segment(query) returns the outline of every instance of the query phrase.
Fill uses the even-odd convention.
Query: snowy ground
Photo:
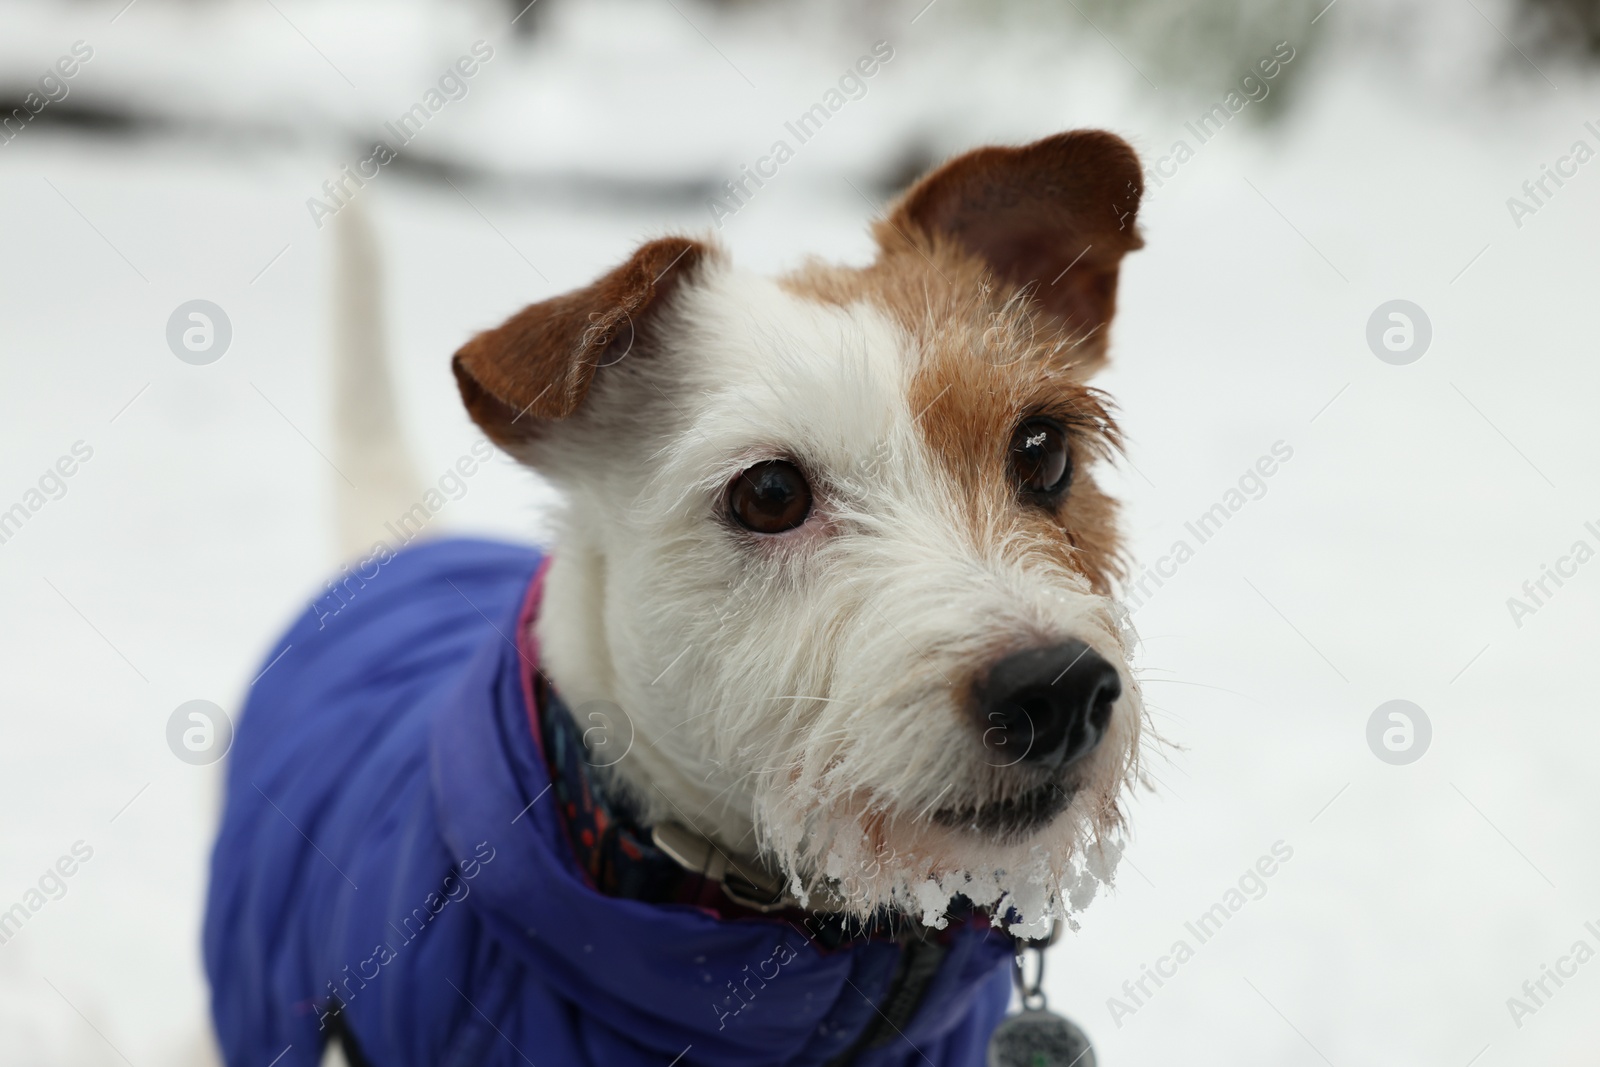
[[[1118,482],[1139,561],[1154,566],[1182,538],[1196,550],[1136,611],[1149,697],[1173,750],[1155,759],[1118,887],[1051,956],[1048,991],[1096,1037],[1102,1064],[1591,1064],[1600,1009],[1600,964],[1584,964],[1518,1021],[1506,1003],[1581,940],[1600,950],[1600,855],[1594,847],[1600,726],[1591,685],[1600,565],[1587,563],[1519,621],[1506,603],[1581,540],[1600,550],[1595,332],[1600,163],[1587,163],[1518,229],[1505,201],[1581,139],[1600,149],[1600,89],[1567,70],[1476,85],[1437,59],[1344,50],[1295,69],[1300,107],[1266,133],[1230,126],[1153,194],[1144,216],[1148,247],[1126,263],[1110,388],[1132,444]],[[315,230],[304,206],[373,117],[405,109],[484,29],[463,15],[431,24],[411,6],[361,40],[289,3],[295,26],[224,5],[190,64],[173,8],[148,0],[109,23],[118,6],[0,7],[6,84],[30,80],[80,37],[97,51],[72,82],[91,101],[145,91],[157,111],[252,118],[264,132],[216,144],[191,137],[103,138],[38,128],[0,149],[0,511],[21,500],[60,457],[93,453],[1,548],[0,910],[23,900],[60,857],[93,852],[0,951],[0,1062],[24,1064],[176,1064],[202,1044],[205,1004],[196,941],[219,769],[179,763],[164,736],[173,708],[198,697],[234,710],[269,641],[335,563],[329,465],[328,230]],[[861,259],[879,182],[911,151],[1107,124],[1158,158],[1224,86],[1157,97],[1088,29],[1064,60],[1024,33],[940,33],[941,10],[859,41],[834,30],[782,41],[689,7],[716,45],[667,7],[609,35],[600,18],[570,17],[562,67],[518,61],[508,42],[471,95],[434,118],[417,150],[468,163],[481,179],[452,186],[388,171],[362,194],[386,245],[392,344],[409,440],[430,481],[475,440],[449,381],[446,358],[469,332],[532,300],[586,281],[646,235],[710,224],[700,199],[638,192],[730,177],[880,36],[895,40],[896,59],[719,235],[745,264],[776,269],[808,253]],[[499,464],[440,515],[439,528],[534,537],[548,498],[522,474]],[[191,367],[167,350],[167,316],[196,296],[225,308],[234,340],[216,364]],[[1432,325],[1431,347],[1410,366],[1380,362],[1365,339],[1373,310],[1397,297],[1421,305]],[[1369,750],[1366,725],[1379,704],[1398,697],[1425,709],[1433,739],[1420,761],[1392,767]],[[1187,528],[1279,442],[1293,453],[1204,545]],[[1188,928],[1278,844],[1292,853],[1203,945]],[[1431,12],[1437,34],[1481,55],[1497,40],[1470,5]],[[1194,950],[1171,977],[1125,992],[1182,940]],[[1308,32],[1332,34],[1370,13],[1346,0]],[[634,191],[613,200],[574,187],[588,174]],[[481,180],[483,173],[546,175],[543,189]],[[306,37],[318,39],[361,90],[350,90]]]

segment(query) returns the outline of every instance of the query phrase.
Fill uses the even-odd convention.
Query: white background
[[[1505,202],[1600,120],[1596,82],[1543,56],[1537,71],[1498,35],[1511,15],[1490,3],[1410,5],[1390,24],[1368,0],[1342,0],[1305,33],[1276,90],[1295,97],[1275,124],[1236,119],[1146,203],[1146,249],[1126,261],[1107,388],[1120,403],[1130,458],[1108,477],[1122,494],[1135,558],[1150,565],[1279,440],[1294,456],[1137,614],[1144,685],[1168,749],[1152,752],[1118,886],[1049,957],[1050,999],[1091,1031],[1105,1067],[1165,1063],[1316,1065],[1593,1063],[1600,962],[1590,963],[1518,1028],[1505,1002],[1600,920],[1595,652],[1600,562],[1591,562],[1518,627],[1506,602],[1600,520],[1594,413],[1600,394],[1595,335],[1600,162],[1592,162],[1518,229]],[[979,19],[957,4],[874,7],[868,18],[621,2],[551,7],[531,48],[505,34],[508,11],[423,5],[118,4],[0,5],[0,81],[18,91],[79,38],[95,47],[68,102],[127,106],[173,123],[161,135],[105,136],[40,125],[0,149],[0,510],[81,439],[95,454],[0,552],[0,908],[9,907],[80,838],[95,854],[0,952],[0,1062],[26,1064],[179,1064],[204,1053],[205,999],[196,940],[221,766],[191,768],[167,750],[164,725],[179,702],[204,697],[235,711],[270,642],[335,566],[330,414],[330,232],[311,225],[304,200],[480,37],[498,53],[416,141],[417,158],[462,164],[456,186],[388,169],[362,195],[383,242],[390,344],[408,442],[423,478],[432,482],[476,440],[448,376],[448,355],[471,333],[531,301],[586,282],[650,235],[711,226],[702,201],[670,189],[734,175],[881,37],[896,57],[718,236],[743,264],[776,271],[809,254],[859,261],[871,256],[865,228],[900,158],[1089,125],[1110,127],[1158,157],[1235,77],[1171,83],[1126,40],[1120,52],[1071,9],[1035,19]],[[1114,1022],[1106,1002],[1159,957],[1278,840],[1294,857],[1135,1014]],[[499,460],[436,519],[437,529],[536,538],[549,495]],[[167,315],[196,296],[227,310],[234,342],[213,366],[181,364],[165,346]],[[1395,297],[1415,301],[1432,320],[1432,347],[1408,367],[1379,362],[1364,340],[1369,314]],[[1396,697],[1425,709],[1434,739],[1420,762],[1390,767],[1367,748],[1368,716]]]

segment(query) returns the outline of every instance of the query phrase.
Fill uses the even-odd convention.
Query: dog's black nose
[[[1074,639],[1060,645],[1014,653],[994,664],[977,694],[985,747],[993,754],[991,761],[1001,766],[1025,762],[1056,770],[1084,757],[1098,745],[1108,726],[1113,704],[1122,692],[1117,670],[1084,642]]]

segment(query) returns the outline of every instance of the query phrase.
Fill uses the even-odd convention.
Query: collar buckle
[[[662,822],[651,827],[651,838],[656,847],[686,870],[719,883],[725,896],[734,903],[763,914],[801,907],[800,901],[788,891],[782,876],[761,866],[730,857],[706,837],[678,823]],[[808,909],[813,911],[836,910],[825,905],[837,903],[831,894],[812,893],[813,903],[825,906]]]

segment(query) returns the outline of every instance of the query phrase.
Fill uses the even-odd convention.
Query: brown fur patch
[[[954,478],[974,532],[984,544],[1019,535],[1029,551],[1039,551],[1088,578],[1095,591],[1105,595],[1124,574],[1116,525],[1116,503],[1096,486],[1089,466],[1121,447],[1119,437],[1101,394],[1081,383],[1077,352],[1061,332],[1041,325],[1012,287],[997,283],[980,260],[948,241],[932,240],[919,249],[888,251],[871,267],[856,269],[813,264],[782,281],[792,293],[844,306],[865,300],[884,310],[905,332],[921,359],[911,384],[909,403],[930,448]],[[1068,428],[1075,472],[1071,487],[1055,512],[1021,501],[1011,481],[1007,454],[1013,429],[1022,418],[1037,414],[1053,415]]]
[[[915,184],[873,228],[881,251],[876,263],[858,270],[813,263],[781,282],[795,294],[842,306],[865,300],[884,310],[906,333],[919,359],[908,400],[926,440],[958,484],[975,534],[985,544],[1012,538],[1086,576],[1095,591],[1106,596],[1124,575],[1114,502],[1099,489],[1087,468],[1121,445],[1103,396],[1082,384],[1105,360],[1120,259],[1143,244],[1135,225],[1143,178],[1133,149],[1115,135],[1093,130],[1061,133],[1026,146],[981,148],[945,163]],[[1030,415],[1051,415],[1068,428],[1075,475],[1059,507],[1049,510],[1021,499],[1010,479],[1007,452],[1015,426]]]
[[[1142,175],[1136,154],[1122,139],[1101,130],[1079,130],[1058,134],[1021,147],[984,147],[956,157],[918,181],[874,228],[880,247],[890,254],[916,249],[928,235],[941,238],[967,250],[985,263],[1001,283],[1029,290],[1029,299],[1050,322],[1079,341],[1082,367],[1091,372],[1105,357],[1105,330],[1114,315],[1119,267],[1125,253],[1143,246],[1137,227],[1137,212],[1142,193]]]
[[[528,306],[500,326],[477,335],[456,353],[452,365],[467,411],[490,438],[503,447],[517,445],[535,436],[542,421],[568,418],[582,402],[599,367],[623,358],[648,325],[649,312],[695,271],[702,260],[718,253],[707,245],[687,238],[669,237],[643,244],[626,262],[584,288]]]

